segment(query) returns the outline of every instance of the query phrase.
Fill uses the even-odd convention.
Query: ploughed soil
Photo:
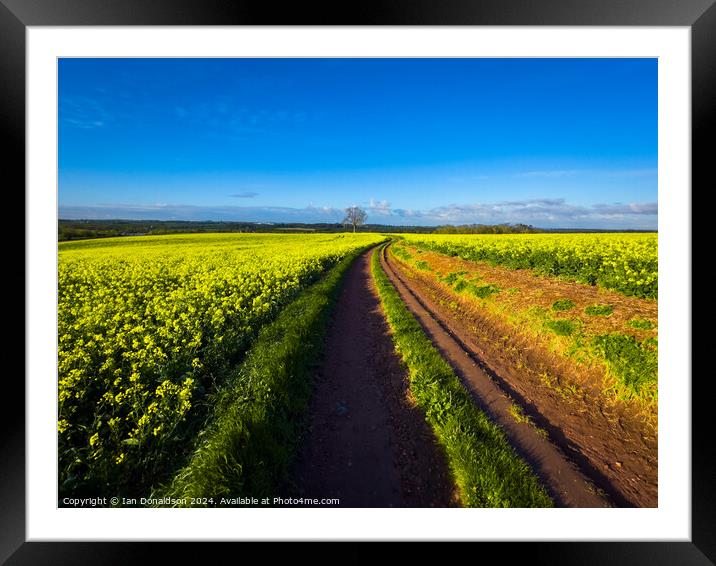
[[[319,499],[338,498],[342,507],[446,507],[459,505],[444,453],[422,413],[410,400],[407,372],[396,352],[370,271],[371,250],[358,258],[348,272],[338,299],[326,341],[324,358],[317,372],[304,440],[291,471],[289,480],[281,490],[282,497]]]
[[[577,283],[557,277],[539,275],[529,270],[515,270],[485,262],[471,261],[406,246],[407,250],[417,259],[426,261],[435,272],[445,275],[452,272],[464,272],[467,278],[481,284],[490,283],[505,291],[491,297],[491,301],[499,304],[504,311],[519,310],[526,306],[543,308],[558,318],[579,319],[585,331],[590,334],[617,332],[629,334],[641,339],[657,336],[658,304],[656,300],[623,295],[618,292],[595,286]],[[599,304],[612,306],[613,312],[607,316],[589,316],[583,311],[586,307]],[[555,312],[551,309],[553,303],[560,299],[571,299],[575,306],[567,311]],[[631,326],[627,323],[634,318],[642,318],[655,324],[652,330],[641,330]]]
[[[532,337],[469,300],[463,298],[435,278],[434,273],[411,268],[388,252],[388,267],[394,271],[413,296],[447,332],[457,340],[471,358],[531,421],[520,425],[543,431],[551,442],[616,506],[656,507],[658,491],[657,478],[657,437],[655,419],[645,419],[639,408],[611,400],[602,390],[603,373],[594,368],[579,367],[550,351]],[[536,298],[544,297],[545,304],[562,297],[574,297],[581,304],[604,303],[604,292],[574,283],[545,279],[543,285],[535,275],[455,259],[426,252],[419,256],[444,274],[462,267],[480,271],[486,282],[497,283],[504,289],[512,287],[523,288]],[[609,302],[619,307],[631,306],[629,316],[639,307],[641,317],[656,319],[656,305],[609,296]],[[550,464],[528,447],[525,457],[550,486]],[[515,425],[508,425],[506,432],[519,451],[521,441],[509,431]],[[617,324],[615,318],[597,324]],[[450,263],[438,267],[437,262]]]

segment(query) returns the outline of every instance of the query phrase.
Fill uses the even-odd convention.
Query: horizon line
[[[58,222],[83,222],[87,221],[98,222],[111,222],[116,221],[140,223],[165,223],[174,222],[192,224],[210,223],[215,224],[237,224],[272,225],[336,226],[345,225],[341,222],[282,222],[238,220],[212,220],[152,219],[108,218],[58,218]],[[492,224],[477,223],[465,224],[439,224],[419,225],[415,224],[405,225],[374,223],[366,223],[361,226],[382,226],[390,228],[416,228],[423,229],[430,228],[483,226],[487,227],[506,226],[524,226],[535,229],[547,231],[612,232],[658,232],[658,228],[593,228],[559,227],[549,228],[523,223],[508,223],[504,222]]]

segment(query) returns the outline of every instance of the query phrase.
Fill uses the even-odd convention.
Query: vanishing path
[[[346,275],[328,332],[324,358],[319,369],[309,411],[306,437],[291,472],[291,478],[283,490],[285,497],[339,498],[341,507],[444,507],[456,505],[453,485],[443,453],[421,411],[408,400],[408,376],[395,350],[370,271],[370,259],[374,249],[359,257]]]
[[[511,400],[499,386],[494,376],[489,375],[481,366],[481,361],[450,327],[449,321],[439,318],[430,307],[429,299],[417,293],[388,259],[386,248],[382,248],[381,265],[403,300],[446,360],[453,368],[473,395],[477,404],[497,423],[502,427],[513,446],[530,464],[542,481],[557,505],[561,507],[606,507],[612,505],[608,499],[594,487],[592,482],[575,463],[566,457],[562,450],[541,435],[536,428],[515,421],[509,412]]]

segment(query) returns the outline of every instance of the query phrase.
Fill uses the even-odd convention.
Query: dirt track
[[[395,350],[370,271],[371,252],[361,255],[347,273],[328,334],[324,359],[319,370],[309,413],[305,440],[283,493],[289,497],[340,498],[340,507],[448,507],[456,504],[451,481],[444,456],[420,410],[409,402],[407,391],[407,375]]]

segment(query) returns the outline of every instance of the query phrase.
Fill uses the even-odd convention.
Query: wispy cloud
[[[616,203],[612,204],[596,204],[592,206],[593,210],[600,214],[611,215],[656,215],[658,212],[658,207],[657,203],[631,203],[629,204]]]
[[[586,177],[588,176],[595,177],[619,178],[623,179],[645,177],[653,176],[657,174],[657,168],[617,169],[585,169],[551,169],[516,172],[513,176],[519,178],[543,178],[550,179],[570,177]]]
[[[256,192],[247,191],[249,192],[244,192],[236,193],[229,195],[230,197],[235,198],[247,199],[254,198],[260,194]]]
[[[540,178],[555,178],[573,176],[581,172],[579,170],[571,169],[564,169],[560,170],[537,170],[515,173],[515,177]]]
[[[212,99],[193,104],[175,105],[171,111],[179,121],[202,127],[209,135],[238,138],[259,135],[278,136],[290,134],[294,129],[298,129],[311,118],[311,113],[305,110],[297,109],[262,107],[253,107],[239,102],[237,98],[227,95],[218,95]]]
[[[105,122],[101,120],[81,120],[73,118],[65,118],[63,121],[68,124],[79,128],[86,129],[91,129],[103,126],[105,125]]]
[[[79,96],[77,97],[62,97],[59,111],[59,119],[64,123],[70,126],[83,129],[92,129],[104,126],[111,121],[112,117],[110,113],[102,103],[98,99],[87,97]]]

